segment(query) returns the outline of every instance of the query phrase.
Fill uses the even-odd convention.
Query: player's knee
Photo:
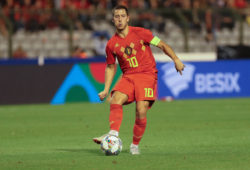
[[[146,113],[148,112],[136,112],[136,118],[141,119],[145,118],[147,116]]]
[[[136,111],[136,117],[140,119],[141,119],[145,118],[147,113],[147,109],[145,108],[137,108]]]
[[[110,103],[113,104],[118,104],[122,105],[126,102],[128,97],[124,94],[117,92],[115,92],[112,97]]]
[[[139,102],[141,103],[137,103],[136,112],[136,117],[140,119],[141,119],[145,118],[147,113],[148,107],[149,106],[148,102]]]
[[[114,97],[113,96],[110,102],[110,104],[121,104],[120,100],[118,99],[120,98]]]

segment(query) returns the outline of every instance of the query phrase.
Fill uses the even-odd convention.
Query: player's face
[[[125,9],[118,9],[114,11],[113,20],[115,26],[117,30],[121,30],[125,29],[128,24],[129,20],[129,17],[126,12]]]

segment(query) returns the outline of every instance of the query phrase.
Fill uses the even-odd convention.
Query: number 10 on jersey
[[[154,94],[153,89],[149,88],[144,88],[145,92],[145,97],[154,97]]]
[[[130,67],[134,68],[137,67],[138,67],[138,63],[136,57],[134,56],[126,60],[129,62]]]

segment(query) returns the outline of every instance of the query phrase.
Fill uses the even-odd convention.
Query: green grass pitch
[[[105,156],[100,149],[100,146],[92,142],[92,138],[103,134],[108,131],[108,124],[109,106],[106,102],[101,104],[75,103],[55,106],[43,104],[39,105],[26,105],[0,106],[0,169],[6,170],[11,169],[20,169],[27,170],[31,169],[52,170],[57,169],[61,170],[78,169],[96,170],[101,169],[162,169],[207,170],[243,170],[250,169],[250,98],[243,99],[190,100],[184,100],[169,102],[157,101],[148,114],[148,125],[140,146],[141,150],[141,155],[133,156],[129,154],[129,146],[131,142],[134,119],[135,103],[124,107],[124,117],[120,132],[120,137],[123,142],[123,150],[119,156]]]

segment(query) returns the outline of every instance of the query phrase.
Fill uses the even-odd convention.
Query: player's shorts
[[[154,102],[156,98],[157,92],[157,76],[153,75],[154,74],[139,73],[135,73],[133,74],[123,75],[122,77],[117,83],[111,93],[111,96],[115,90],[123,93],[127,95],[128,97],[128,101],[124,104],[128,104],[134,101],[146,101],[144,100],[150,101],[150,108]]]

